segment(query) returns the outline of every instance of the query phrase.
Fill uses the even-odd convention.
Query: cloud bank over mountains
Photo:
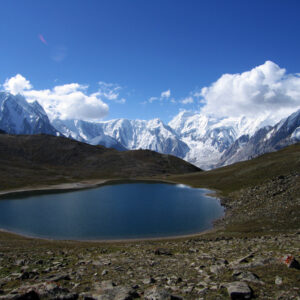
[[[266,61],[265,63],[250,70],[242,73],[234,74],[224,74],[216,81],[207,87],[203,87],[200,91],[194,92],[190,92],[187,97],[180,101],[176,101],[172,98],[170,102],[178,104],[179,108],[194,103],[198,103],[200,107],[200,113],[204,115],[222,118],[245,116],[249,118],[262,118],[268,120],[268,124],[274,124],[282,118],[286,117],[299,108],[300,108],[300,74],[288,74],[286,70],[280,67],[272,61]],[[77,83],[72,83],[53,87],[53,89],[35,90],[29,80],[28,80],[20,74],[6,80],[1,88],[14,94],[22,94],[30,101],[37,100],[44,108],[50,119],[60,118],[64,120],[69,119],[79,119],[87,121],[99,121],[108,114],[109,106],[105,101],[126,104],[126,99],[120,97],[120,90],[123,88],[117,84],[107,83],[100,81],[98,87],[98,92],[92,94],[88,93],[88,86]],[[162,92],[160,97],[151,97],[147,102],[152,103],[158,102],[155,100],[169,99],[171,95],[171,89]]]
[[[204,105],[201,111],[202,113],[212,115],[218,117],[235,117],[243,115],[250,118],[265,116],[272,124],[287,116],[300,107],[300,78],[299,74],[287,74],[286,70],[280,67],[272,61],[267,61],[262,65],[258,66],[249,71],[238,74],[224,74],[215,82],[208,87],[202,88],[201,95],[204,101]]]
[[[70,119],[79,119],[91,121],[96,121],[101,119],[108,114],[109,109],[108,105],[101,100],[98,93],[88,94],[87,91],[88,86],[75,83],[68,84],[57,86],[51,89],[39,90],[34,90],[33,87],[28,80],[18,73],[16,76],[6,80],[3,86],[5,90],[15,95],[19,93],[24,95],[29,102],[36,100],[42,105],[51,120],[58,118],[63,120]]]

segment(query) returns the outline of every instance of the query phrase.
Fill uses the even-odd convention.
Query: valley
[[[28,1],[2,1],[0,24],[0,170],[0,300],[300,300],[300,51],[299,0],[247,1],[230,0],[146,1],[136,0],[90,1],[32,0]]]
[[[238,291],[248,298],[269,299],[297,299],[299,292],[299,269],[293,267],[289,268],[280,260],[288,254],[299,261],[300,161],[300,145],[296,144],[275,152],[264,155],[254,159],[214,170],[203,172],[172,156],[165,161],[166,157],[147,151],[120,152],[110,149],[78,143],[59,137],[39,136],[14,136],[4,135],[4,141],[1,145],[2,163],[12,175],[6,177],[5,186],[7,190],[16,183],[21,187],[37,188],[41,183],[54,184],[66,182],[73,183],[86,179],[101,180],[119,178],[112,167],[109,174],[104,167],[100,170],[101,156],[110,157],[116,155],[121,162],[123,155],[132,159],[130,167],[126,164],[126,172],[121,173],[123,177],[134,179],[147,179],[185,184],[196,187],[205,187],[216,191],[226,209],[225,217],[215,222],[214,230],[189,237],[139,241],[98,242],[54,241],[28,238],[5,232],[0,233],[0,257],[1,263],[0,276],[2,299],[104,299],[133,299],[138,298],[157,299],[228,299],[230,294]],[[17,174],[30,174],[25,181],[19,180]],[[87,163],[92,171],[88,172],[84,167]],[[13,154],[15,159],[8,161],[7,157]],[[27,146],[38,144],[40,148]],[[38,161],[40,168],[34,167]]]

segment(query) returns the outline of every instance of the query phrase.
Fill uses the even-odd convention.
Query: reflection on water
[[[34,236],[61,239],[115,239],[138,238],[174,236],[195,233],[208,229],[212,227],[212,221],[222,216],[224,211],[217,199],[205,195],[209,190],[191,188],[184,185],[173,185],[162,183],[127,183],[115,185],[108,185],[98,188],[65,193],[37,195],[24,198],[9,199],[0,201],[0,228]]]

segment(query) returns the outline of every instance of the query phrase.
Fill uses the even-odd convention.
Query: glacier
[[[59,131],[66,136],[81,141],[95,145],[99,144],[103,145],[103,137],[107,140],[109,137],[112,147],[117,149],[121,147],[128,150],[145,149],[156,151],[165,154],[171,154],[183,158],[189,150],[188,146],[183,142],[179,138],[175,132],[169,126],[164,124],[160,119],[154,119],[149,121],[141,120],[135,120],[119,119],[101,122],[91,122],[79,120],[64,120],[56,119],[52,121],[53,126]]]
[[[251,137],[265,122],[265,118],[250,119],[243,116],[236,118],[216,118],[214,117],[192,112],[182,111],[169,122],[169,126],[174,129],[181,139],[183,141],[189,146],[190,150],[186,155],[184,159],[196,165],[205,170],[213,168],[227,149],[240,137],[246,134]]]

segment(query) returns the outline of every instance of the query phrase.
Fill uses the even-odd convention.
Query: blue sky
[[[201,97],[194,97],[195,92],[200,91],[204,87],[208,87],[226,73],[234,74],[248,71],[270,60],[291,74],[300,73],[300,24],[299,19],[300,1],[296,0],[225,0],[196,1],[160,0],[145,1],[141,0],[81,0],[64,1],[60,0],[29,0],[25,1],[9,0],[1,2],[0,35],[0,84],[19,73],[30,82],[32,87],[37,90],[52,89],[56,86],[74,83],[84,86],[81,90],[88,95],[98,92],[97,97],[109,106],[109,111],[105,119],[119,118],[142,119],[160,118],[167,122],[182,109],[197,110],[201,109]]]

